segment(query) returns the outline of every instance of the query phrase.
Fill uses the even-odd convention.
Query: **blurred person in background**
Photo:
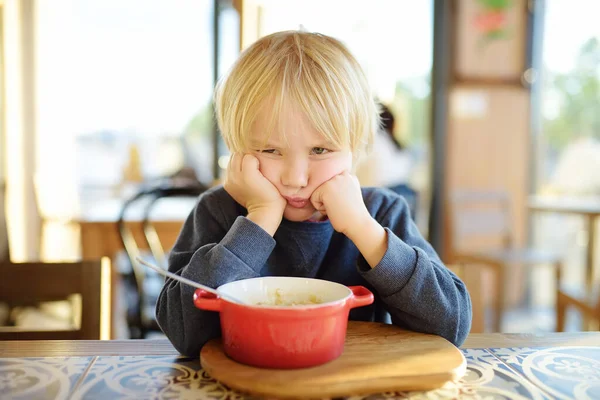
[[[380,128],[374,137],[372,151],[357,164],[356,175],[362,187],[370,186],[387,188],[404,197],[410,208],[412,219],[416,218],[418,203],[418,194],[410,185],[410,180],[413,168],[414,162],[410,153],[400,142],[395,135],[396,118],[388,106],[379,103]]]
[[[395,129],[396,119],[390,108],[383,104],[379,104],[380,110],[380,114],[381,126],[374,138],[372,152],[361,161],[357,167],[356,174],[362,186],[367,186],[386,187],[391,188],[403,184],[408,184],[412,170],[413,162],[412,158],[410,154],[395,136],[394,131]]]

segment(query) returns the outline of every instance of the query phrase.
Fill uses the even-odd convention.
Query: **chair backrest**
[[[36,305],[43,302],[64,300],[75,294],[79,294],[81,298],[81,315],[76,317],[73,322],[73,329],[54,330],[43,327],[25,330],[18,327],[0,327],[0,340],[63,340],[84,339],[89,340],[110,339],[111,302],[111,268],[110,259],[106,257],[101,260],[67,263],[0,263],[0,303],[6,303],[9,307],[29,305]]]
[[[150,217],[156,203],[161,199],[183,197],[196,198],[208,189],[208,187],[196,181],[184,179],[177,182],[170,180],[161,184],[143,189],[130,199],[126,201],[122,207],[117,223],[122,244],[130,264],[131,272],[125,278],[133,285],[136,292],[135,304],[127,304],[137,314],[128,319],[130,331],[140,331],[140,337],[144,338],[148,330],[148,325],[156,325],[153,315],[144,315],[147,303],[151,303],[152,294],[145,291],[145,282],[148,271],[136,261],[136,257],[141,256],[140,248],[137,243],[135,235],[125,222],[125,216],[129,207],[142,200],[146,201],[144,207],[142,224],[146,243],[157,263],[166,267],[166,256],[161,244],[159,235],[152,223]]]
[[[507,193],[500,191],[459,190],[452,193],[450,197],[450,223],[451,227],[450,232],[452,236],[451,241],[453,253],[476,248],[507,247],[512,246],[511,216],[510,203]]]

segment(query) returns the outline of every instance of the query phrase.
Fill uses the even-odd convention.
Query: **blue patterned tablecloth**
[[[230,389],[214,380],[200,368],[199,359],[171,356],[98,356],[92,357],[0,358],[0,399],[232,399],[250,399],[254,398]],[[553,347],[549,348],[511,348],[461,349],[467,361],[467,372],[461,380],[441,389],[426,392],[394,393],[384,393],[358,397],[351,397],[347,399],[381,399],[394,398],[427,399],[455,398],[460,399],[600,399],[600,347]]]

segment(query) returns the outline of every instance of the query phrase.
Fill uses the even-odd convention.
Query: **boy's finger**
[[[313,192],[313,193],[310,198],[310,201],[314,208],[320,211],[321,208],[323,208],[323,203],[321,198],[322,196],[322,191],[320,187]]]
[[[257,158],[252,155],[249,154],[245,154],[241,162],[241,170],[244,172],[249,172],[254,171],[259,169],[259,162]]]

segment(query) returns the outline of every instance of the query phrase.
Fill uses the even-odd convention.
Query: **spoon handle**
[[[136,257],[136,260],[141,264],[154,270],[160,274],[164,276],[181,282],[194,287],[205,290],[218,296],[222,296],[214,289],[209,287],[188,279],[172,273],[162,268],[147,262],[139,257]]]

